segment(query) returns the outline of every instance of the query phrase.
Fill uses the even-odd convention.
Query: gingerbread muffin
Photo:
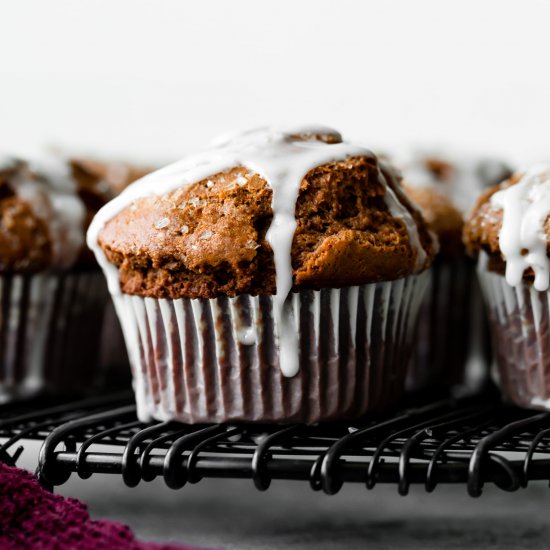
[[[397,166],[402,170],[405,179],[410,186],[416,187],[437,189],[451,201],[454,207],[464,214],[469,213],[480,193],[487,188],[499,183],[511,175],[511,169],[507,164],[496,158],[475,156],[453,152],[412,151],[405,154],[395,156]]]
[[[28,160],[6,157],[0,162],[0,400],[31,394],[41,390],[66,391],[92,387],[100,378],[96,363],[101,347],[101,332],[105,308],[109,301],[105,283],[93,256],[85,245],[85,230],[97,210],[115,196],[115,192],[103,178],[82,168],[79,163],[52,156]]]
[[[550,409],[550,301],[549,296],[550,274],[550,166],[541,165],[521,174],[515,175],[481,195],[464,230],[464,239],[468,252],[478,260],[478,272],[489,311],[492,339],[501,388],[505,397],[520,406]]]
[[[489,340],[482,300],[475,275],[475,265],[465,254],[462,242],[462,232],[465,214],[481,191],[488,186],[496,183],[509,174],[509,170],[504,163],[491,159],[470,159],[459,156],[421,153],[400,159],[407,193],[420,208],[431,229],[439,237],[440,249],[430,273],[430,282],[419,316],[417,343],[409,373],[408,388],[414,391],[445,391],[454,387],[465,385],[471,389],[478,388],[487,378],[490,359]]]
[[[431,270],[429,285],[420,309],[416,339],[416,344],[408,375],[407,386],[410,391],[444,391],[452,387],[463,383],[471,338],[469,323],[470,305],[470,294],[472,290],[472,265],[465,260],[462,239],[463,217],[450,198],[437,188],[429,187],[412,187],[405,182],[404,187],[408,195],[420,209],[430,228],[438,238],[440,247]]]
[[[118,160],[101,160],[94,158],[80,156],[70,158],[70,164],[74,178],[79,182],[79,194],[85,197],[86,189],[90,188],[93,196],[95,190],[102,190],[110,199],[116,196],[134,181],[143,177],[154,170],[151,166],[142,166]],[[130,382],[129,367],[129,362],[120,325],[113,306],[113,302],[109,299],[106,305],[102,326],[101,345],[99,358],[97,364],[105,376],[110,387],[128,387]],[[87,228],[94,214],[107,201],[94,201],[90,196],[94,208],[88,208],[89,215],[84,223]],[[93,253],[86,247],[88,255],[93,258],[93,266],[97,267]]]
[[[413,187],[405,181],[403,187],[406,193],[419,208],[431,231],[437,236],[439,245],[438,254],[441,258],[450,259],[462,256],[464,252],[464,247],[462,242],[463,216],[450,198],[439,189],[430,187]]]
[[[87,185],[94,188],[101,187],[113,196],[120,194],[128,185],[143,177],[154,170],[151,166],[141,166],[120,161],[108,160],[102,160],[86,157],[74,157],[69,160],[74,176],[80,183],[81,188]]]
[[[241,420],[268,422],[312,422],[355,416],[395,405],[403,389],[415,317],[435,248],[423,218],[406,197],[394,175],[382,167],[373,153],[342,141],[337,131],[321,128],[305,128],[287,132],[267,129],[252,131],[221,142],[218,147],[165,168],[135,183],[98,213],[88,232],[88,243],[104,268],[124,331],[132,365],[139,418],[174,419],[186,422],[215,422]]]

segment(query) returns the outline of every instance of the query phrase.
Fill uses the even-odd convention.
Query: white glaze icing
[[[421,244],[416,222],[407,209],[398,199],[394,191],[388,184],[382,171],[379,168],[379,179],[385,183],[385,202],[390,212],[394,218],[402,219],[406,227],[412,247],[416,250],[415,270],[420,271],[426,262],[427,256],[426,252]],[[436,241],[438,237],[433,237]]]
[[[13,157],[13,156],[0,153],[0,172],[15,169],[20,163],[17,158]]]
[[[9,184],[17,196],[29,204],[35,215],[47,224],[52,244],[52,265],[56,268],[66,269],[74,264],[84,243],[84,229],[85,208],[77,193],[77,186],[72,176],[69,164],[63,159],[52,156],[35,156],[29,160],[23,161],[8,157],[4,159],[0,158],[0,168],[17,168],[16,172],[10,179]]]
[[[547,291],[550,284],[550,261],[547,254],[547,237],[544,230],[545,219],[550,215],[550,166],[540,165],[534,167],[524,174],[518,183],[495,193],[491,198],[491,206],[503,209],[502,225],[499,235],[499,246],[506,263],[506,280],[508,284],[515,287],[521,283],[525,271],[531,267],[535,275],[534,288],[539,291]]]
[[[260,128],[216,139],[214,149],[184,159],[145,177],[130,186],[98,212],[89,229],[87,239],[88,245],[94,252],[107,277],[110,292],[115,296],[121,293],[117,268],[108,262],[98,242],[99,233],[106,223],[139,198],[154,195],[162,195],[234,167],[243,166],[262,176],[273,190],[272,206],[273,218],[266,237],[273,251],[276,270],[276,294],[273,298],[275,319],[279,340],[281,369],[286,376],[292,377],[298,372],[297,321],[291,299],[287,300],[293,285],[291,258],[291,247],[296,225],[294,211],[301,181],[308,172],[317,166],[355,156],[373,156],[369,150],[340,140],[340,134],[329,128],[317,126],[308,126],[297,128],[278,129]],[[409,212],[400,202],[380,172],[380,176],[386,185],[386,202],[392,215],[403,220],[408,231],[411,245],[416,250],[416,267],[419,272],[425,264],[426,254],[421,245],[416,224]],[[327,144],[321,141],[295,139],[296,136],[309,136],[330,135],[336,143]],[[242,338],[248,342],[249,335],[242,334]]]

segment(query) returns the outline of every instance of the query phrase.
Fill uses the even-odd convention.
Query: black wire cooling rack
[[[316,426],[234,425],[186,425],[170,422],[143,424],[137,420],[131,394],[120,394],[59,404],[43,399],[0,406],[0,460],[14,464],[22,451],[21,442],[25,440],[42,440],[38,463],[38,476],[44,486],[51,488],[67,481],[73,472],[85,479],[96,473],[120,475],[129,487],[161,476],[169,487],[177,489],[205,478],[234,478],[251,479],[259,490],[266,490],[272,481],[284,479],[307,481],[312,489],[334,494],[347,482],[363,483],[370,490],[378,483],[395,483],[400,494],[406,495],[411,484],[424,484],[426,491],[432,491],[441,483],[465,484],[470,495],[479,496],[485,483],[493,483],[507,491],[518,490],[532,480],[550,480],[550,413],[539,413],[503,406],[491,392],[477,397],[442,401],[408,409],[392,417],[373,421],[326,424]]]

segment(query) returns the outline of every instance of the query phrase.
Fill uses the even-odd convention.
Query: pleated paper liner
[[[550,301],[549,292],[538,292],[529,282],[525,282],[516,287],[511,287],[502,275],[486,271],[484,267],[480,267],[479,274],[484,294],[489,310],[491,331],[498,382],[505,398],[520,406],[550,410]]]
[[[294,293],[288,306],[293,309],[298,337],[300,370],[295,377],[284,377],[279,366],[278,333],[274,320],[272,299],[268,296],[207,299],[159,299],[124,295],[114,298],[123,329],[132,365],[139,417],[143,420],[153,418],[161,420],[175,419],[189,423],[238,421],[315,423],[319,421],[361,416],[367,412],[390,408],[397,403],[403,392],[416,317],[427,278],[426,273],[394,281],[347,288]]]
[[[103,373],[97,367],[104,310],[109,295],[101,272],[83,272],[62,274],[6,275],[0,276],[0,400],[28,396],[44,390],[59,392],[88,390],[100,380]]]
[[[476,275],[475,264],[468,258],[461,256],[454,258],[438,258],[430,270],[430,278],[418,318],[418,329],[407,381],[407,390],[419,392],[433,390],[442,392],[458,386],[466,386],[472,390],[480,387],[486,379],[490,362],[490,338],[487,325],[485,308]]]

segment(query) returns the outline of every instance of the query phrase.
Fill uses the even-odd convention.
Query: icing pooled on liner
[[[69,163],[63,159],[55,156],[43,155],[30,157],[24,161],[13,157],[0,157],[0,170],[14,170],[14,174],[9,180],[9,184],[15,194],[29,205],[36,216],[46,223],[50,236],[52,251],[52,265],[56,268],[67,269],[75,263],[84,244],[85,229],[84,224],[86,211],[83,203],[78,194],[77,184],[72,175]]]
[[[547,291],[550,285],[550,263],[547,253],[547,237],[544,230],[545,219],[550,215],[550,166],[541,165],[533,168],[524,174],[518,183],[495,193],[491,198],[491,205],[503,210],[502,228],[499,233],[499,246],[506,263],[506,280],[510,286],[520,285],[524,272],[531,267],[535,275],[534,288],[539,291]]]
[[[89,228],[87,241],[106,275],[110,291],[115,297],[121,294],[117,267],[109,263],[98,242],[99,233],[107,222],[138,199],[153,195],[162,195],[238,166],[243,166],[261,176],[273,190],[272,201],[273,218],[266,237],[273,251],[276,275],[276,294],[273,298],[274,319],[278,329],[280,362],[283,374],[290,377],[295,375],[299,370],[298,337],[291,300],[287,300],[293,285],[291,258],[291,247],[296,227],[295,208],[301,182],[308,172],[317,167],[332,162],[359,156],[375,157],[369,150],[342,141],[339,133],[327,127],[309,126],[299,128],[281,129],[262,128],[224,137],[215,141],[215,148],[172,164],[137,181],[99,211]],[[421,244],[416,224],[412,216],[385,181],[383,174],[379,170],[379,179],[385,184],[386,192],[385,199],[392,216],[401,219],[406,226],[411,246],[416,252],[416,270],[421,270],[426,261],[426,253]]]

